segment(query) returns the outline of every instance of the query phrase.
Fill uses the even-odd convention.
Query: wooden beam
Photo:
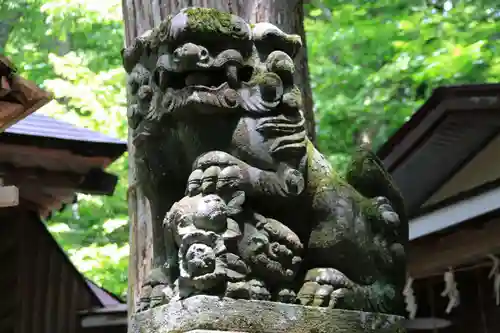
[[[461,265],[473,263],[474,261],[485,258],[490,254],[500,251],[500,219],[496,218],[483,225],[483,228],[463,228],[451,234],[439,238],[433,237],[427,240],[423,239],[414,243],[410,243],[408,257],[408,270],[410,275],[415,278],[422,278],[443,272],[449,267],[456,267]]]
[[[7,164],[0,164],[0,173],[4,176],[5,182],[11,185],[15,185],[20,188],[26,187],[27,188],[38,187],[51,189],[66,189],[88,194],[105,195],[112,195],[118,179],[117,176],[107,173],[99,169],[91,169],[85,174],[73,173],[75,172],[49,170],[38,168],[17,167]]]
[[[83,180],[79,185],[79,190],[85,193],[90,193],[94,191],[99,190],[99,194],[112,196],[114,192],[114,190],[118,181],[118,177],[117,176],[103,171],[99,169],[91,169],[85,176]]]
[[[127,304],[117,304],[119,305],[82,311],[79,313],[81,322],[81,327],[84,328],[104,327],[109,326],[127,326],[128,321],[127,316]]]
[[[3,100],[0,106],[0,133],[23,118],[37,110],[49,102],[53,98],[52,94],[38,87],[35,83],[25,79],[15,73],[14,65],[4,56],[0,54],[0,96]]]
[[[28,107],[24,107],[23,105],[14,103],[4,102],[0,102],[0,112],[2,113],[2,117],[0,120],[0,133],[11,126],[47,104],[50,100],[49,98],[45,98],[36,102],[32,105]]]
[[[493,109],[489,108],[488,109],[484,109],[466,110],[460,109],[450,112],[450,116],[459,121],[469,124],[477,124],[488,127],[495,126],[500,126],[500,115],[498,112],[498,108]]]
[[[498,199],[500,196],[500,187],[497,186],[478,194],[450,204],[417,217],[410,220],[409,227],[409,237],[410,241],[417,239],[450,227],[456,226],[461,223],[464,223],[478,217],[498,209]]]
[[[68,146],[60,147],[49,147],[43,142],[34,141],[34,137],[28,135],[26,136],[16,136],[16,140],[21,139],[22,138],[21,142],[13,143],[9,141],[9,133],[0,136],[0,152],[1,160],[0,164],[9,162],[16,158],[30,156],[38,156],[52,163],[60,161],[69,161],[71,166],[76,165],[85,168],[96,168],[103,169],[109,166],[115,159],[109,157],[84,154],[82,156],[82,151],[77,147],[72,148]],[[26,165],[27,167],[31,167],[31,165]],[[51,138],[45,138],[45,139],[49,140]],[[44,138],[40,138],[42,141]]]

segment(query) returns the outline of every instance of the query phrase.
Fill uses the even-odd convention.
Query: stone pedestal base
[[[262,301],[255,301],[237,300],[207,296],[195,296],[182,301],[178,301],[131,316],[128,333],[216,333],[221,331],[235,333],[403,333],[402,318],[397,316],[383,314],[310,307]]]

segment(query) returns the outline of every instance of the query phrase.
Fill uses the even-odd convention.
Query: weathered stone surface
[[[307,138],[300,91],[294,77],[295,69],[293,59],[302,45],[301,37],[288,34],[269,23],[249,24],[239,17],[207,8],[186,8],[138,39],[132,46],[124,51],[124,66],[128,73],[129,119],[139,186],[144,192],[151,207],[154,257],[153,269],[142,287],[138,311],[201,295],[276,302],[400,315],[404,313],[403,290],[406,276],[405,249],[408,238],[408,223],[400,195],[382,164],[373,152],[363,151],[354,160],[345,180],[339,177],[328,161]]]
[[[185,333],[245,333],[247,332],[235,331],[229,331],[215,330],[211,330],[197,329],[195,330],[188,331]]]
[[[222,299],[214,296],[196,296],[180,301],[176,301],[133,315],[130,321],[128,333],[166,333],[195,332],[199,333],[232,332],[265,333],[387,333],[405,332],[401,325],[402,318],[397,316],[344,310],[322,308],[262,301],[237,300],[226,298]]]

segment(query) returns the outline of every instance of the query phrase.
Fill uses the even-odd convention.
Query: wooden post
[[[252,23],[259,22],[271,22],[286,32],[300,35],[305,43],[305,36],[303,22],[303,2],[296,0],[240,0],[236,1],[210,0],[179,0],[175,1],[165,0],[123,0],[123,14],[125,23],[126,45],[130,46],[134,39],[156,26],[170,14],[174,14],[179,10],[186,7],[204,7],[213,8],[238,15]],[[141,285],[152,265],[152,237],[151,214],[147,200],[136,183],[136,172],[134,162],[130,157],[129,162],[129,179],[130,187],[128,200],[130,221],[130,248],[129,273],[128,308],[129,314],[134,311],[139,291],[137,287]],[[309,83],[309,76],[307,62],[306,49],[305,46],[297,57],[296,63],[297,73],[303,94],[304,112],[307,122],[308,133],[313,142],[315,138],[312,92]],[[134,154],[134,148],[129,136],[129,155]]]

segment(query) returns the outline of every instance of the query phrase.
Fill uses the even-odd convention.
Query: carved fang
[[[167,87],[168,77],[168,73],[164,70],[160,70],[159,75],[159,86],[162,91],[165,91]]]
[[[230,88],[235,89],[239,89],[240,85],[238,74],[238,68],[236,65],[232,64],[227,64],[225,67],[225,72],[227,79],[228,84]]]

